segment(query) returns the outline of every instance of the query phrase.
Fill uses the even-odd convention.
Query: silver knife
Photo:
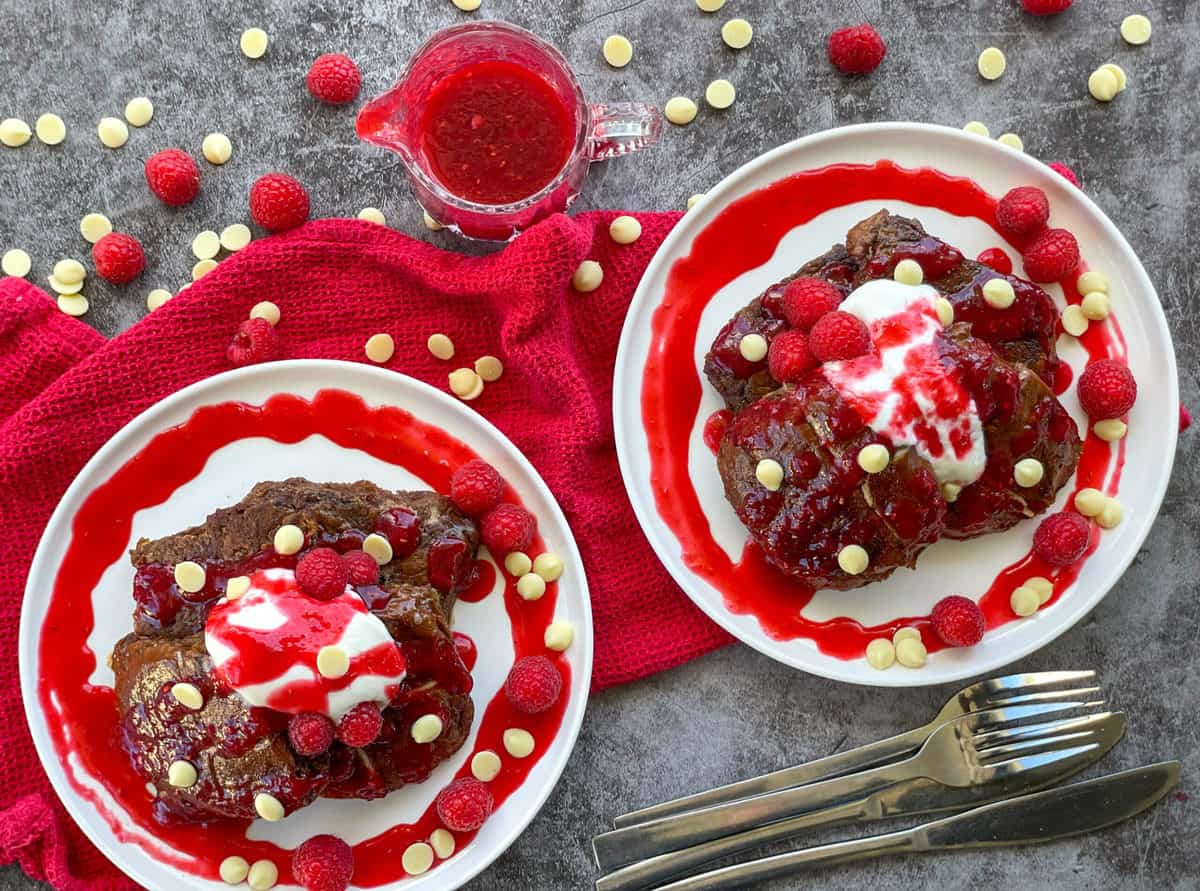
[[[1159,801],[1179,780],[1182,766],[1179,761],[1169,761],[1141,767],[1074,784],[1001,801],[903,831],[814,847],[726,867],[657,887],[659,891],[719,891],[759,883],[811,867],[837,864],[886,855],[1043,843],[1103,829],[1141,813]]]

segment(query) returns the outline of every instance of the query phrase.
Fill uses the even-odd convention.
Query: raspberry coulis
[[[665,292],[671,296],[655,310],[642,390],[642,414],[649,444],[651,483],[659,513],[680,543],[683,562],[722,593],[726,607],[734,614],[755,616],[765,633],[776,640],[811,639],[827,655],[849,660],[863,657],[867,643],[909,625],[918,627],[929,651],[943,648],[926,616],[901,616],[870,628],[847,616],[817,622],[800,615],[815,593],[811,588],[786,577],[768,564],[757,544],[748,540],[736,561],[715,541],[689,471],[689,442],[697,421],[705,386],[694,362],[701,315],[717,292],[737,277],[770,261],[783,235],[829,210],[852,203],[901,201],[978,219],[994,229],[995,199],[970,179],[950,176],[930,168],[909,169],[885,160],[869,165],[840,164],[793,174],[730,204],[694,240],[690,254],[676,261],[669,273]],[[1014,283],[1017,313],[1006,315],[983,302],[980,285],[995,273],[981,273],[980,280],[961,290],[953,301],[956,319],[984,326],[1000,337],[1008,326],[1024,326],[1015,336],[1031,336],[1047,347],[1060,333],[1056,317],[1020,318],[1020,307],[1043,302]],[[991,629],[1016,619],[1008,602],[1012,590],[1032,575],[1042,575],[1054,581],[1054,600],[1076,579],[1086,558],[1062,570],[1044,565],[1030,554],[1001,571],[978,600]],[[1115,495],[1125,459],[1125,439],[1109,444],[1088,431],[1077,470],[1075,491],[1090,486]],[[1125,357],[1125,344],[1114,316],[1104,325],[1092,325],[1079,341],[1091,359]],[[923,242],[894,257],[920,262],[928,282],[944,271],[954,254]],[[1073,280],[1059,282],[1069,304],[1081,302]],[[1059,362],[1050,385],[1060,392]],[[1094,529],[1089,554],[1095,551],[1100,534]]]
[[[232,442],[254,436],[292,444],[318,434],[342,447],[358,449],[411,472],[437,492],[448,493],[451,473],[478,455],[463,442],[391,405],[370,408],[355,394],[329,388],[309,399],[283,393],[258,406],[235,402],[204,406],[179,426],[161,432],[84,500],[74,521],[71,542],[56,577],[39,644],[38,696],[56,752],[63,764],[73,761],[65,775],[74,789],[107,822],[117,841],[139,845],[152,858],[193,874],[217,881],[219,864],[227,856],[272,860],[279,869],[281,883],[293,882],[290,850],[246,837],[250,820],[213,821],[203,825],[159,821],[151,795],[119,741],[120,723],[114,689],[88,681],[98,662],[87,640],[94,627],[92,594],[109,568],[125,560],[136,512],[165,501],[175,490],[199,474],[213,453]],[[514,726],[534,735],[535,751],[526,759],[505,758],[503,771],[488,784],[498,808],[519,787],[556,738],[570,697],[564,696],[548,711],[531,717],[515,710],[501,690],[487,704],[477,704],[474,746],[453,756],[463,762],[456,776],[470,776],[470,757],[482,750],[503,751],[503,731]],[[395,826],[354,846],[355,885],[373,887],[403,879],[402,854],[410,844],[426,841],[441,824],[432,802],[415,822]],[[511,626],[514,659],[541,654],[553,660],[570,688],[570,665],[565,656],[547,650],[542,636],[555,615],[557,585],[551,582],[541,600],[526,602],[516,591],[515,580],[506,577],[502,595]],[[474,664],[474,643],[458,632],[444,647],[401,646],[410,679],[433,677],[449,689],[471,683],[462,666]],[[396,744],[415,718],[435,710],[433,698],[406,681],[386,714],[379,744]],[[326,792],[330,797],[379,797],[376,779],[355,768],[341,748],[343,763]],[[247,728],[228,728],[231,740],[248,745],[287,722],[284,714],[253,708]],[[432,746],[407,744],[408,772],[418,781],[428,775]],[[172,609],[203,608],[203,603],[187,603],[163,583],[152,602]],[[458,850],[466,848],[474,833],[455,833]],[[296,557],[276,557],[275,565],[294,565]],[[215,600],[212,590],[195,597]],[[224,580],[209,582],[223,591]],[[355,547],[349,535],[343,549]],[[272,561],[258,554],[262,567]]]

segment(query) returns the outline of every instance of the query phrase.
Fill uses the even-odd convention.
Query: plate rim
[[[285,374],[290,368],[327,369],[333,374],[361,374],[394,385],[398,377],[453,413],[471,418],[519,465],[549,506],[555,520],[568,534],[564,546],[580,571],[578,581],[582,614],[587,632],[579,651],[579,666],[572,664],[572,675],[581,677],[581,701],[568,709],[555,740],[566,740],[550,769],[550,776],[529,807],[507,825],[494,854],[468,866],[454,887],[460,887],[478,876],[501,858],[541,812],[557,787],[575,749],[590,700],[595,640],[591,599],[584,563],[573,530],[552,490],[522,451],[490,419],[422,380],[402,372],[348,360],[299,358],[256,364],[207,376],[160,399],[129,420],[107,439],[81,467],[59,499],[39,537],[23,591],[17,644],[19,677],[24,717],[42,770],[70,819],[115,867],[135,881],[146,885],[149,879],[124,861],[121,842],[112,843],[106,834],[99,837],[92,827],[75,818],[75,808],[67,800],[54,773],[60,772],[73,797],[90,807],[70,786],[65,767],[47,733],[35,733],[35,727],[44,728],[47,721],[40,704],[37,649],[41,638],[30,605],[32,581],[42,575],[51,561],[46,532],[72,514],[66,505],[85,496],[84,478],[107,461],[147,424],[159,433],[164,429],[161,417],[189,399],[211,389],[220,390],[225,384],[266,373]],[[379,888],[404,888],[404,877]]]
[[[845,139],[912,134],[946,138],[981,151],[999,152],[998,156],[1042,175],[1060,176],[1041,161],[1023,152],[946,125],[898,121],[881,121],[832,127],[791,140],[746,161],[708,190],[695,209],[682,217],[661,243],[644,270],[628,308],[620,335],[614,371],[612,410],[618,466],[636,519],[653,550],[663,539],[649,514],[657,515],[657,507],[640,508],[633,495],[638,477],[630,447],[630,429],[623,416],[622,394],[636,393],[640,405],[644,361],[635,368],[631,351],[635,335],[634,315],[654,308],[650,274],[682,254],[679,249],[698,235],[699,211],[716,204],[727,204],[743,195],[729,196],[746,180],[775,163],[821,143]],[[674,555],[681,545],[668,526],[665,543],[671,548],[671,559],[659,559],[690,601],[728,634],[770,659],[798,671],[831,680],[864,686],[902,688],[940,685],[995,671],[1042,649],[1075,626],[1102,601],[1131,566],[1161,509],[1172,474],[1180,432],[1172,426],[1161,481],[1151,499],[1154,512],[1135,536],[1126,556],[1115,565],[1110,582],[1067,615],[1060,629],[1044,640],[1020,644],[1002,658],[977,667],[967,663],[938,678],[923,678],[924,672],[875,672],[880,677],[861,676],[839,668],[855,662],[822,655],[823,671],[769,651],[766,632],[747,634],[724,605],[708,604],[689,587],[699,579]],[[1168,372],[1164,396],[1168,406],[1179,407],[1178,371],[1175,348],[1157,290],[1139,257],[1124,235],[1082,188],[1074,189],[1092,218],[1108,236],[1133,259],[1132,272],[1155,306],[1145,319],[1167,346],[1164,356]],[[645,431],[640,420],[635,426],[644,439]]]

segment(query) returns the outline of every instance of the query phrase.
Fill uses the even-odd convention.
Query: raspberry
[[[505,484],[498,472],[489,464],[479,459],[473,459],[458,469],[451,478],[450,489],[450,496],[459,508],[469,515],[475,517],[482,517],[498,505],[503,495]]]
[[[184,206],[192,202],[198,195],[200,188],[200,174],[198,166],[192,157],[182,150],[173,148],[160,151],[145,161],[144,170],[146,180],[151,191],[165,204],[176,207]]]
[[[294,851],[292,859],[292,871],[295,878],[308,891],[346,891],[354,871],[354,862],[352,848],[342,839],[327,834],[310,837]]]
[[[298,561],[295,571],[296,580],[302,592],[317,600],[328,602],[344,592],[348,583],[348,569],[340,554],[328,547],[318,547],[304,554]]]
[[[439,817],[447,828],[456,832],[471,832],[481,827],[490,814],[494,804],[492,795],[485,784],[473,777],[465,777],[453,781],[440,792],[436,799],[436,808]]]
[[[886,45],[877,31],[869,23],[840,29],[831,34],[828,43],[828,55],[831,63],[839,70],[847,74],[861,74],[871,72],[881,64],[886,53]]]
[[[416,513],[406,507],[395,507],[383,512],[377,517],[374,530],[388,539],[393,551],[393,557],[402,559],[412,554],[417,548],[421,539],[421,523]]]
[[[466,542],[458,538],[447,537],[437,540],[430,546],[427,559],[427,574],[431,585],[444,593],[463,587],[471,581],[474,573],[474,564],[469,554]]]
[[[288,737],[294,750],[302,756],[310,757],[322,754],[328,750],[334,739],[334,725],[325,715],[311,712],[307,712],[292,716],[288,723]]]
[[[1048,166],[1077,187],[1081,187],[1081,183],[1076,173],[1071,168],[1060,162],[1051,162]]]
[[[1181,433],[1189,429],[1192,424],[1192,417],[1189,410],[1181,403],[1179,413],[1179,432]]]
[[[809,348],[813,357],[820,362],[825,362],[851,359],[871,351],[872,343],[866,325],[857,317],[843,311],[833,311],[822,316],[813,327],[809,337]]]
[[[361,550],[354,550],[342,554],[341,557],[346,567],[349,583],[353,585],[373,585],[377,583],[379,578],[379,565],[373,557]]]
[[[1028,237],[1033,235],[1045,227],[1049,214],[1048,198],[1040,188],[1026,186],[1015,188],[1006,193],[997,204],[995,214],[997,224],[1004,234],[1014,238]]]
[[[145,256],[142,246],[138,240],[124,233],[112,232],[102,237],[93,245],[93,260],[97,273],[109,282],[116,284],[126,283],[137,277],[145,268]]]
[[[361,73],[353,61],[346,54],[322,54],[314,60],[306,76],[307,89],[314,98],[332,104],[344,104],[353,101],[358,95],[362,81]]]
[[[824,280],[812,277],[801,277],[789,282],[785,288],[782,298],[783,314],[790,325],[806,332],[826,313],[835,310],[841,303],[842,295],[834,286]]]
[[[1073,0],[1021,0],[1022,6],[1025,11],[1033,15],[1042,16],[1056,14],[1062,12],[1071,6]]]
[[[1078,266],[1080,259],[1079,247],[1075,238],[1069,231],[1062,229],[1046,229],[1036,236],[1024,253],[1024,262],[1025,270],[1029,278],[1036,282],[1045,283],[1057,281],[1066,277]]]
[[[305,222],[309,215],[309,197],[303,186],[294,177],[281,173],[268,173],[257,180],[251,187],[249,202],[251,219],[268,231],[277,232],[293,228]]]
[[[805,334],[799,330],[793,329],[778,334],[771,342],[768,355],[769,370],[772,377],[781,383],[794,383],[800,380],[806,372],[815,367],[817,363],[811,354]]]
[[[972,646],[982,639],[985,629],[985,620],[982,610],[972,599],[958,595],[951,595],[940,600],[931,610],[931,619],[934,631],[944,644],[954,647]]]
[[[492,555],[500,559],[514,551],[524,551],[529,547],[536,531],[536,520],[527,510],[520,506],[506,503],[500,505],[485,516],[482,522],[482,538]]]
[[[1126,414],[1134,404],[1137,394],[1137,384],[1127,366],[1112,359],[1102,359],[1089,364],[1078,378],[1077,392],[1081,405],[1091,420],[1101,420],[1118,418]]]
[[[1047,517],[1041,522],[1034,535],[1033,542],[1034,554],[1047,563],[1056,566],[1065,566],[1075,562],[1084,554],[1088,546],[1090,537],[1090,527],[1088,521],[1076,512],[1062,512]]]
[[[347,712],[337,724],[337,738],[347,746],[358,747],[367,746],[377,738],[382,728],[382,714],[376,703],[369,701],[358,703]]]
[[[552,707],[557,701],[561,693],[563,680],[558,668],[545,656],[523,657],[515,663],[509,674],[505,684],[505,693],[509,701],[517,710],[526,714],[538,714]]]
[[[232,364],[237,367],[268,361],[276,357],[278,350],[278,336],[273,326],[263,318],[253,318],[242,322],[227,349],[227,357]]]

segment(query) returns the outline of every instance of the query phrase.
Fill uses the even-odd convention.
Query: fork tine
[[[1053,750],[1034,754],[1028,754],[983,767],[977,773],[975,782],[988,782],[1005,779],[1032,770],[1084,756],[1100,747],[1100,742],[1091,743],[1066,749]]]
[[[1053,690],[1022,694],[986,701],[986,708],[1004,707],[1041,702],[1057,701],[1062,699],[1090,697],[1099,694],[1102,689],[1098,686],[1090,686],[1088,687],[1073,687],[1057,690]]]
[[[986,731],[974,734],[972,741],[977,752],[982,753],[998,745],[1024,740],[1031,740],[1081,729],[1090,729],[1100,725],[1111,716],[1113,712],[1101,712],[1073,719],[1064,719],[1033,724],[1019,725],[1015,727]]]
[[[1006,727],[1015,726],[1033,719],[1057,713],[1093,709],[1105,705],[1101,699],[1092,701],[1072,701],[1037,703],[973,712],[959,719],[974,734],[986,731],[995,731]]]
[[[1046,687],[1051,687],[1092,680],[1096,673],[1092,670],[1080,670],[1076,671],[1056,671],[1015,674],[981,681],[960,691],[958,698],[965,700],[977,708],[983,703],[992,699],[1009,697]]]

